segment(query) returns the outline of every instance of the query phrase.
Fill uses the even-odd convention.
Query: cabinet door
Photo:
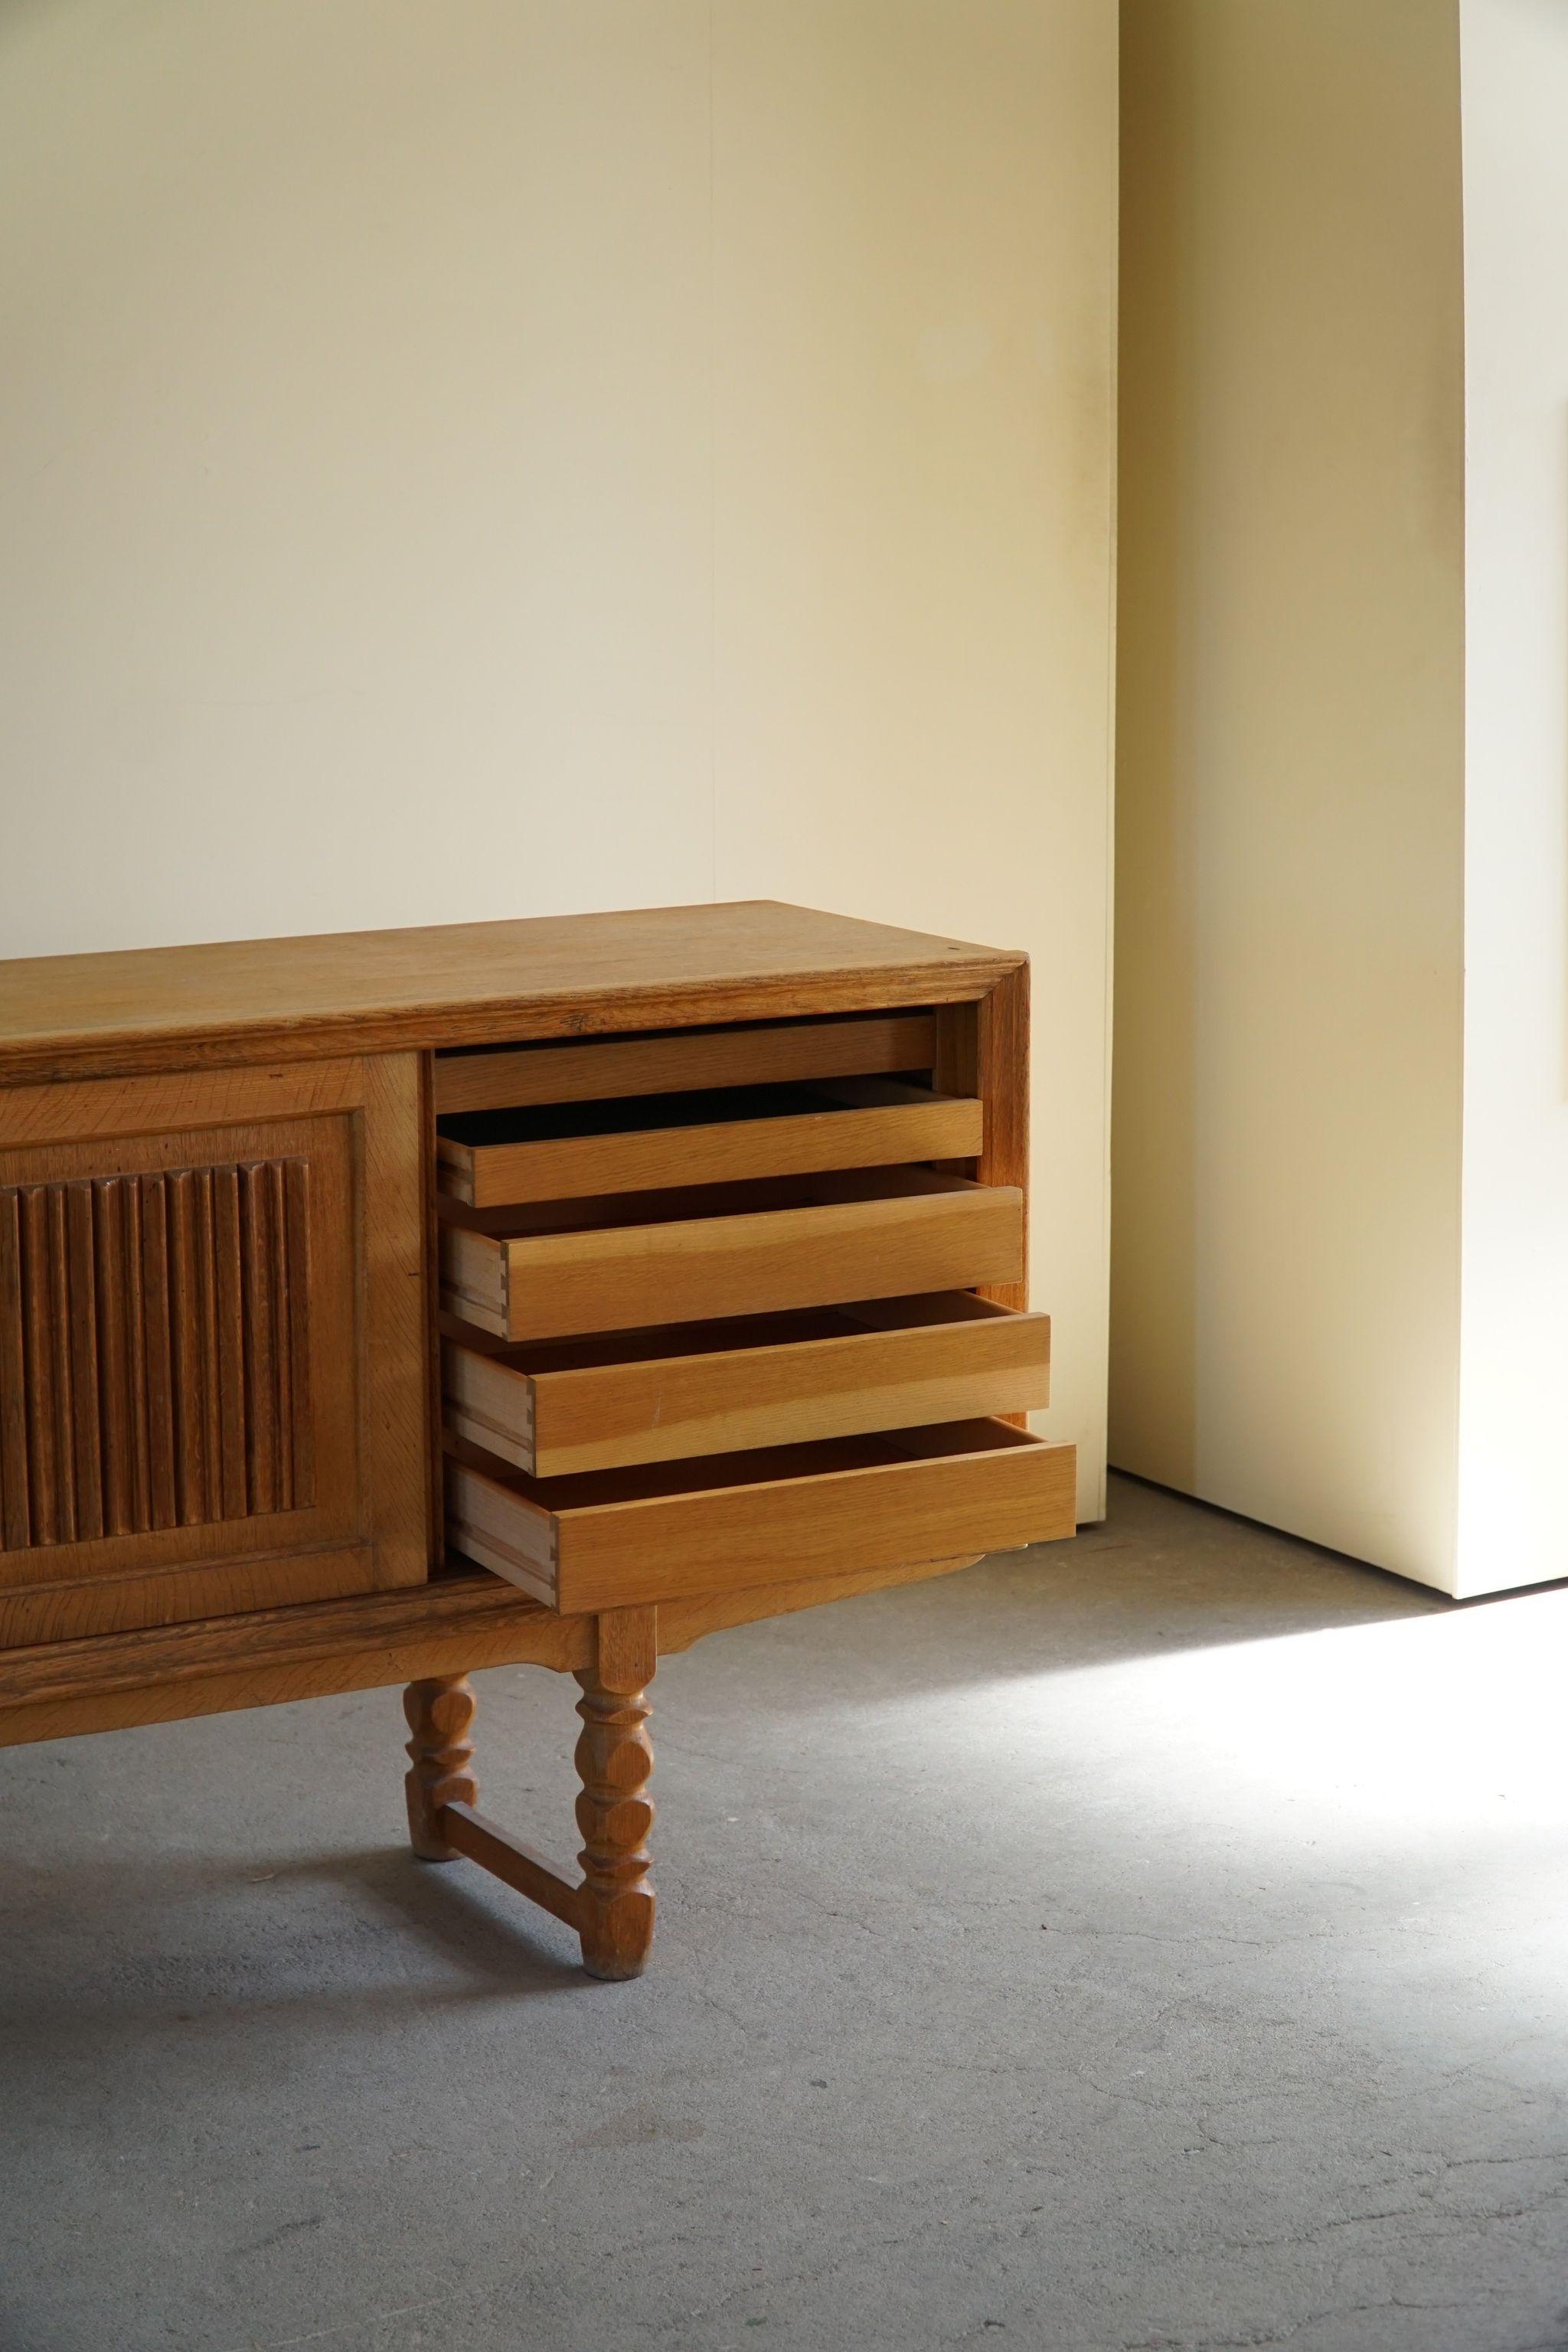
[[[426,1358],[418,1057],[393,1056],[0,1090],[0,1643],[9,1646],[419,1582],[427,1566]]]

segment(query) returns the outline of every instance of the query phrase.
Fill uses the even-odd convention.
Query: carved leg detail
[[[654,1764],[645,1693],[656,1664],[653,1611],[626,1610],[599,1616],[596,1664],[574,1675],[584,1694],[576,1709],[584,1724],[574,1758],[583,1786],[574,1811],[584,1843],[579,1858],[584,1874],[580,1933],[584,1964],[589,1974],[610,1980],[637,1976],[646,1965],[653,1932],[655,1904],[647,1875],[650,1859],[647,1843],[655,1811],[645,1789]]]
[[[411,1840],[416,1855],[436,1863],[465,1855],[578,1931],[586,1972],[609,1980],[636,1977],[647,1963],[655,1917],[647,1843],[654,1811],[645,1790],[653,1765],[645,1693],[657,1664],[656,1612],[652,1607],[602,1612],[592,1622],[592,1665],[577,1671],[583,1726],[574,1756],[583,1787],[574,1809],[583,1844],[581,1884],[574,1884],[547,1859],[478,1812],[470,1738],[477,1700],[465,1676],[414,1682],[405,1693],[411,1765],[405,1782]]]
[[[406,1748],[412,1765],[405,1780],[410,1836],[415,1854],[432,1863],[456,1858],[458,1849],[448,1842],[436,1822],[441,1807],[453,1801],[474,1805],[479,1787],[470,1765],[474,1748],[469,1736],[478,1703],[466,1675],[416,1682],[405,1688],[404,1708],[413,1736]]]

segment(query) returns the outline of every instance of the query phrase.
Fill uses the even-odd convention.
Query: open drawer
[[[447,1213],[440,1235],[441,1303],[446,1311],[510,1341],[557,1338],[1015,1282],[1023,1268],[1023,1197],[1016,1187],[988,1187],[931,1170],[907,1168],[603,1199],[479,1215]]]
[[[931,1011],[889,1011],[788,1019],[437,1052],[433,1071],[434,1106],[438,1114],[773,1083],[932,1071],[941,1053],[938,1017]]]
[[[1049,1318],[1017,1313],[970,1295],[950,1293],[583,1339],[521,1344],[448,1339],[442,1349],[446,1427],[537,1478],[1023,1411],[1049,1402]]]
[[[606,1610],[693,1595],[964,1557],[1069,1535],[1074,1528],[1074,1447],[1047,1443],[996,1421],[983,1420],[891,1436],[865,1436],[541,1482],[457,1443],[446,1471],[449,1545],[565,1614]]]
[[[946,1097],[893,1079],[862,1076],[801,1084],[724,1087],[626,1098],[496,1109],[442,1118],[437,1133],[437,1181],[443,1193],[476,1208],[609,1193],[977,1156],[983,1147],[983,1105],[976,1099]]]

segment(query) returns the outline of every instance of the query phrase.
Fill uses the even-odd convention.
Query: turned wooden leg
[[[579,1925],[584,1966],[589,1974],[606,1980],[635,1978],[646,1965],[653,1933],[655,1903],[647,1874],[650,1858],[646,1845],[655,1810],[645,1790],[653,1764],[645,1692],[657,1664],[654,1611],[631,1609],[603,1613],[597,1619],[596,1664],[574,1675],[584,1695],[576,1709],[584,1724],[574,1758],[583,1786],[574,1809],[584,1844],[578,1859],[584,1873]]]
[[[478,1799],[478,1782],[471,1769],[473,1747],[469,1735],[478,1703],[466,1675],[418,1681],[406,1687],[403,1706],[413,1736],[406,1747],[411,1764],[405,1783],[410,1835],[414,1852],[421,1860],[442,1862],[456,1858],[458,1850],[447,1840],[436,1823],[440,1808],[455,1801],[472,1806]]]
[[[416,1855],[437,1863],[465,1855],[577,1931],[586,1972],[606,1979],[629,1979],[643,1971],[651,1942],[655,1915],[647,1845],[654,1809],[645,1790],[653,1765],[645,1693],[657,1660],[657,1612],[645,1606],[602,1612],[592,1619],[592,1664],[575,1672],[583,1695],[577,1708],[584,1724],[574,1756],[583,1787],[574,1810],[584,1843],[581,1884],[574,1885],[546,1858],[477,1811],[470,1732],[477,1704],[466,1676],[417,1681],[405,1690],[405,1708],[411,1732],[406,1790],[411,1841]]]

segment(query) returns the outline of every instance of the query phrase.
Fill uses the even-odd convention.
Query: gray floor
[[[5,1754],[0,2340],[7,2352],[360,2352],[941,2347],[1009,2341],[1058,2352],[1285,2345],[1307,2352],[1505,2352],[1568,2346],[1568,1927],[1560,1727],[1568,1593],[1454,1610],[1414,1589],[1126,1485],[1103,1530],[945,1580],[718,1637],[661,1671],[655,1717],[661,1919],[654,1974],[626,1988],[583,1980],[563,1934],[465,1865],[417,1867],[399,1846],[399,1703],[391,1692]],[[485,1804],[539,1842],[567,1847],[571,1686],[510,1670],[480,1680]]]

